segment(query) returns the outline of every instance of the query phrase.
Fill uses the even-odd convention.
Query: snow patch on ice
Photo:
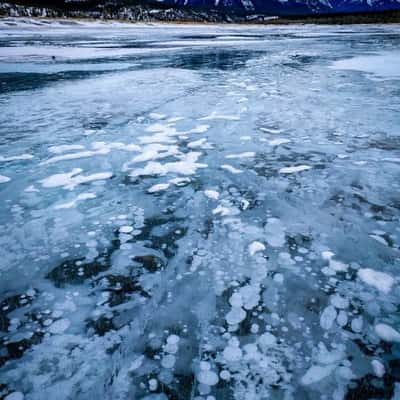
[[[9,177],[2,175],[0,175],[0,184],[3,183],[9,182],[11,179]]]
[[[298,165],[300,166],[285,167],[280,169],[279,172],[279,173],[284,174],[288,174],[300,172],[308,170],[312,169],[311,168],[311,166],[305,165]]]
[[[110,172],[103,172],[85,176],[80,174],[83,170],[79,168],[74,168],[71,172],[58,174],[53,175],[40,181],[43,187],[48,188],[62,187],[65,189],[73,190],[77,185],[84,183],[88,183],[99,180],[105,180],[110,178],[114,175]]]
[[[209,199],[218,200],[219,196],[219,194],[218,192],[214,190],[208,189],[209,190],[205,190],[204,193]]]
[[[221,168],[230,172],[234,174],[239,174],[243,172],[243,171],[236,168],[230,165],[226,164],[225,164],[221,166]]]
[[[60,204],[55,206],[54,208],[57,209],[67,209],[75,207],[79,201],[87,200],[96,198],[96,194],[92,193],[81,193],[73,200],[69,202]]]
[[[198,120],[221,120],[236,121],[240,120],[240,117],[235,115],[220,114],[214,111],[209,115],[201,118]]]
[[[168,183],[159,183],[161,184],[156,184],[150,187],[147,191],[150,193],[156,193],[162,191],[164,191],[169,188],[170,184]]]
[[[238,159],[247,158],[251,158],[255,156],[255,152],[242,152],[244,153],[234,154],[226,155],[225,158],[230,159]]]
[[[33,158],[34,156],[30,154],[20,154],[22,155],[10,156],[8,157],[0,156],[0,162],[4,162],[20,160],[29,160]]]
[[[181,160],[174,162],[170,162],[162,164],[158,162],[151,161],[143,168],[133,170],[130,174],[133,177],[147,175],[159,175],[163,176],[169,173],[174,173],[182,175],[192,175],[196,173],[197,169],[201,168],[205,168],[208,166],[206,164],[198,163],[197,162],[202,153],[196,152],[192,152],[178,156]]]
[[[278,138],[271,140],[268,142],[270,146],[278,146],[284,144],[290,143],[291,141],[291,140],[283,138]]]
[[[82,150],[86,148],[82,145],[72,144],[70,145],[64,145],[52,146],[48,148],[49,152],[56,154],[61,154],[64,152],[69,151]]]

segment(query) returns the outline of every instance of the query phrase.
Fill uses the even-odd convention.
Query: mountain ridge
[[[11,16],[87,17],[91,18],[120,19],[143,21],[157,20],[164,21],[224,22],[266,22],[270,16],[278,16],[286,18],[292,18],[312,16],[324,16],[333,17],[338,14],[349,14],[387,12],[400,10],[400,0],[245,0],[53,0],[20,0],[16,2],[0,3],[0,15]],[[371,19],[362,17],[360,21]]]

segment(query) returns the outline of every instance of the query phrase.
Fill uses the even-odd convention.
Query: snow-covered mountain
[[[206,8],[233,9],[238,12],[249,13],[263,13],[277,15],[290,15],[303,14],[357,12],[376,11],[396,10],[400,9],[400,0],[162,0],[166,4],[185,5]]]
[[[104,14],[104,10],[133,9],[150,11],[171,8],[178,13],[189,13],[189,19],[193,19],[190,13],[200,11],[204,14],[204,18],[211,17],[216,13],[216,20],[224,19],[224,15],[228,15],[233,18],[248,14],[281,15],[299,15],[326,14],[379,11],[400,10],[400,0],[51,0],[16,0],[15,3],[29,6],[44,7],[48,9],[70,10],[85,12],[95,9]]]

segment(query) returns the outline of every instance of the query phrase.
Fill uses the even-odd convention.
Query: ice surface
[[[398,393],[399,317],[399,132],[398,47],[400,30],[398,26],[221,26],[96,23],[19,20],[15,26],[0,23],[0,183],[0,398],[39,400],[143,399],[154,400],[365,399],[371,396],[388,400]]]
[[[400,72],[399,68],[400,62],[400,52],[380,52],[380,54],[373,55],[359,56],[348,59],[336,61],[333,65],[333,68],[349,70],[361,71],[379,76],[385,78],[396,78],[400,77]]]

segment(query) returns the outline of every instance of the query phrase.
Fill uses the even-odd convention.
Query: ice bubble
[[[266,350],[269,347],[271,347],[275,345],[277,341],[277,338],[272,334],[268,332],[266,332],[260,336],[258,340],[259,345],[262,350]]]
[[[214,371],[208,370],[201,370],[197,375],[197,380],[201,383],[208,386],[213,386],[217,384],[219,380],[218,376]]]
[[[374,359],[376,360],[372,360],[371,363],[372,368],[375,375],[380,378],[384,376],[385,372],[385,368],[383,364],[378,360]]]
[[[390,275],[386,273],[378,271],[368,268],[363,268],[358,271],[358,277],[365,283],[369,285],[374,287],[380,291],[384,293],[389,293],[394,283],[394,278]]]
[[[24,396],[22,392],[13,392],[4,397],[4,400],[24,400]]]
[[[228,313],[226,316],[226,320],[229,325],[233,325],[238,324],[246,318],[246,313],[243,308],[239,307],[232,307],[232,308]]]
[[[258,241],[253,241],[249,246],[249,252],[251,256],[253,256],[258,252],[265,250],[265,245],[262,243]]]
[[[239,361],[242,357],[242,351],[240,348],[240,347],[229,345],[224,349],[223,354],[223,356],[226,361],[230,362],[234,362]]]
[[[176,360],[175,356],[171,354],[168,354],[163,357],[161,361],[161,364],[163,368],[170,369],[174,367]]]
[[[69,328],[70,324],[70,322],[69,320],[64,318],[56,321],[48,328],[49,332],[55,334],[60,334],[62,333]]]
[[[330,375],[336,367],[336,366],[337,365],[333,364],[332,365],[322,366],[317,365],[313,366],[310,367],[306,373],[301,379],[301,383],[304,385],[308,385],[316,383],[322,380]]]
[[[375,331],[378,336],[383,340],[387,342],[400,342],[400,333],[389,325],[382,323],[375,325]]]
[[[321,327],[325,330],[329,330],[331,327],[337,316],[337,313],[335,309],[331,304],[330,306],[326,307],[322,313],[320,319],[320,323]]]

